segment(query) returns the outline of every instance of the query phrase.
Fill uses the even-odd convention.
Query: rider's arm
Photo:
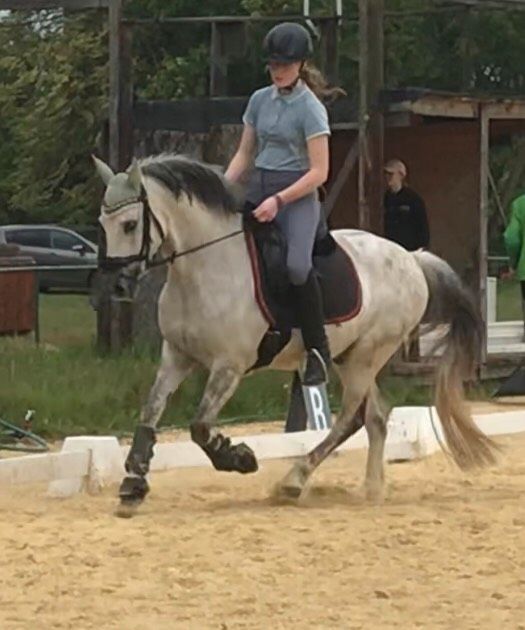
[[[246,172],[252,163],[256,144],[256,133],[254,128],[249,124],[245,124],[239,146],[236,153],[230,163],[226,171],[225,176],[228,180],[236,182],[239,181]]]
[[[310,169],[298,180],[294,184],[279,192],[279,196],[283,204],[285,205],[297,200],[313,192],[319,187],[327,181],[329,169],[329,151],[328,134],[323,134],[311,138],[307,141],[307,145],[310,164]]]

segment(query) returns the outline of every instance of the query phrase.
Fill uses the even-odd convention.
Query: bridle
[[[103,203],[102,205],[110,210],[111,213],[133,204],[138,203],[142,204],[143,231],[141,248],[138,254],[125,257],[112,257],[104,256],[100,258],[99,265],[103,270],[109,271],[119,269],[135,262],[144,262],[147,269],[173,263],[176,259],[201,250],[228,239],[243,233],[244,229],[239,229],[226,235],[180,252],[175,251],[168,256],[154,260],[151,259],[151,248],[152,242],[150,228],[153,225],[159,234],[161,242],[165,240],[165,233],[160,222],[153,212],[150,206],[145,189],[142,185],[139,197],[134,198],[130,198],[114,206],[108,206]]]

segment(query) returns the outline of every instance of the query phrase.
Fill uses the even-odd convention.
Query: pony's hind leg
[[[366,421],[367,409],[369,414],[367,431],[371,439],[371,451],[368,456],[367,471],[367,479],[370,479],[370,485],[375,484],[382,479],[382,460],[387,428],[381,429],[379,422],[380,416],[375,379],[379,371],[401,343],[399,341],[386,342],[379,348],[363,339],[350,349],[342,358],[338,370],[343,387],[342,408],[339,418],[327,437],[302,460],[295,464],[278,487],[279,494],[295,498],[300,495],[308,479],[313,472],[330,453],[359,429]],[[366,398],[368,406],[356,413]]]
[[[365,415],[365,427],[368,435],[369,445],[366,468],[365,487],[366,496],[370,501],[379,502],[383,499],[384,477],[384,451],[387,433],[387,421],[388,413],[386,409],[383,405],[377,385],[374,384],[369,393],[367,400]]]
[[[308,479],[318,465],[341,444],[357,432],[364,425],[364,402],[353,416],[346,416],[345,412],[341,413],[336,423],[326,438],[309,453],[303,460],[296,463],[282,481],[277,485],[276,490],[277,496],[292,498],[299,498],[305,486]]]
[[[230,439],[219,432],[214,425],[219,412],[234,393],[242,377],[242,372],[231,366],[220,364],[213,366],[208,379],[205,390],[198,409],[197,414],[190,427],[192,440],[202,448],[209,458],[215,468],[222,471],[235,471],[243,473],[257,472],[258,464],[255,455],[251,449],[244,443],[232,445]]]
[[[125,463],[126,475],[120,486],[119,494],[121,502],[121,507],[117,513],[121,516],[130,516],[136,508],[143,500],[148,492],[149,488],[146,477],[153,454],[153,448],[156,440],[155,435],[155,428],[162,415],[168,398],[178,387],[192,370],[194,366],[194,362],[171,346],[167,341],[163,341],[161,361],[155,381],[149,393],[148,398],[141,411],[140,421],[135,430],[132,445]]]
[[[305,457],[295,464],[277,488],[278,495],[294,498],[298,498],[302,492],[308,479],[315,469],[340,445],[360,429],[364,423],[365,406],[363,403],[375,375],[370,360],[370,353],[364,344],[359,344],[349,350],[338,367],[338,372],[344,387],[342,399],[342,410],[335,424],[326,438]]]

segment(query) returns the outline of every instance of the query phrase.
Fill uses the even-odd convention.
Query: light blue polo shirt
[[[257,137],[257,152],[255,163],[256,168],[272,170],[303,171],[310,168],[307,146],[307,140],[321,135],[331,135],[326,108],[305,83],[300,81],[289,94],[280,94],[277,88],[272,85],[261,89],[253,93],[249,101],[243,117],[243,123],[254,127]]]

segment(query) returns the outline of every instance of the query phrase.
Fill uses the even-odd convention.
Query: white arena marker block
[[[122,451],[116,437],[112,436],[79,436],[79,437],[67,437],[62,446],[62,452],[88,452],[90,456],[87,473],[84,477],[73,476],[56,480],[50,483],[48,490],[48,495],[56,497],[67,497],[85,490],[93,494],[98,492],[104,487],[120,481],[125,473]]]
[[[433,432],[429,407],[415,407],[395,407],[389,416],[387,439],[385,449],[385,457],[387,461],[395,461],[412,460],[427,456],[439,449],[439,444]],[[433,417],[437,430],[441,431],[436,410],[432,409]]]

